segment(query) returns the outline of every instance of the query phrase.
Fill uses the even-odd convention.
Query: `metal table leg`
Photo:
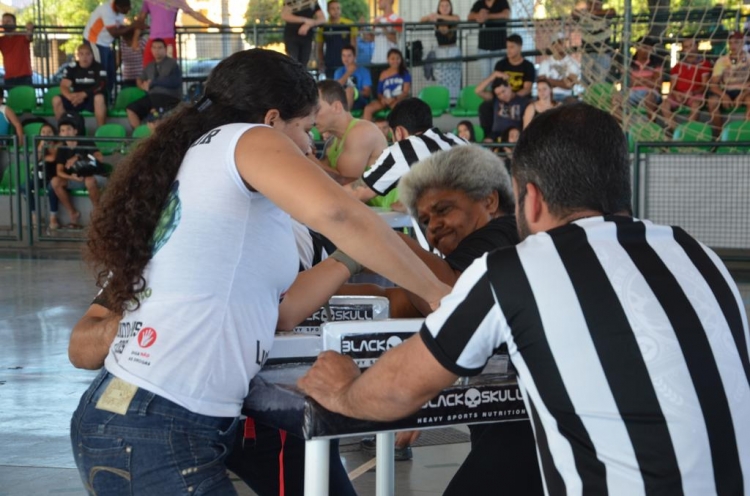
[[[393,432],[384,432],[376,434],[376,496],[393,496],[395,492],[395,464],[394,460],[395,450],[394,444],[395,440],[395,436]]]
[[[328,496],[329,492],[329,471],[330,441],[326,439],[312,439],[305,442],[305,459],[304,492],[304,496]]]

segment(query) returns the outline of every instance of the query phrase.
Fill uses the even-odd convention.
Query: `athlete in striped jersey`
[[[388,206],[397,197],[397,193],[393,192],[402,176],[407,173],[412,165],[436,152],[449,149],[454,146],[467,144],[466,141],[450,133],[443,133],[433,126],[432,113],[428,105],[418,98],[407,98],[395,106],[388,117],[388,124],[392,131],[396,142],[385,150],[372,167],[361,178],[343,187],[353,196],[363,202],[371,201],[379,196],[388,198],[387,204],[371,203],[377,206]]]
[[[506,342],[531,419],[547,495],[629,495],[737,495],[750,493],[750,355],[747,317],[737,287],[716,254],[679,228],[657,225],[629,217],[631,192],[627,141],[612,116],[581,103],[553,109],[534,120],[522,135],[514,152],[513,173],[519,230],[524,242],[482,257],[466,270],[440,308],[427,318],[421,333],[383,356],[372,369],[361,375],[351,360],[326,351],[299,385],[325,407],[349,416],[381,420],[400,418],[414,411],[458,376],[478,374],[495,348]]]

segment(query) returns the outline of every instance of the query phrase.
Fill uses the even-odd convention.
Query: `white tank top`
[[[219,417],[239,416],[242,400],[247,395],[249,381],[260,369],[271,347],[277,322],[279,300],[296,277],[299,261],[289,216],[261,194],[249,191],[238,172],[234,159],[235,147],[240,136],[255,125],[231,124],[214,129],[196,141],[186,154],[154,235],[154,256],[145,269],[147,288],[140,295],[140,309],[125,314],[104,365],[114,375],[172,401],[195,413]]]

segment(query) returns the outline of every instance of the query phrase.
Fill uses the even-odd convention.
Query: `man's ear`
[[[393,138],[394,136],[394,141],[400,141],[405,139],[409,137],[409,133],[404,126],[397,126],[394,128],[392,128]]]
[[[530,227],[532,227],[540,222],[544,213],[548,210],[542,193],[536,184],[527,181],[526,186],[526,196],[524,206],[526,217]]]
[[[280,114],[277,109],[271,109],[267,111],[267,112],[264,118],[264,124],[265,124],[271,127],[276,127],[281,121]]]

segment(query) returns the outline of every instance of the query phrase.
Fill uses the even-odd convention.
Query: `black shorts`
[[[726,95],[729,96],[730,99],[734,101],[742,94],[742,90],[725,90]]]
[[[83,111],[94,112],[94,95],[90,95],[79,105],[73,105],[70,100],[62,96],[61,97],[65,111],[70,112],[75,112],[80,113]]]
[[[141,120],[145,118],[152,109],[161,109],[165,111],[173,108],[178,105],[180,101],[179,99],[168,95],[154,94],[149,94],[133,102],[129,105],[126,108],[136,114]]]

